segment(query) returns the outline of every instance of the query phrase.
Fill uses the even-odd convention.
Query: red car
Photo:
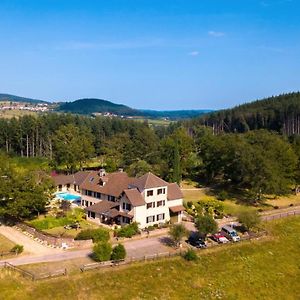
[[[217,233],[212,235],[211,238],[215,241],[219,243],[227,243],[230,241],[220,232]]]

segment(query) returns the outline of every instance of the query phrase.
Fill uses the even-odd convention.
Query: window
[[[157,202],[157,207],[164,206],[165,206],[165,200],[162,200]]]
[[[92,191],[87,190],[87,196],[92,196]]]
[[[95,196],[96,198],[100,199],[101,197],[101,193],[97,192]]]
[[[122,216],[122,222],[128,224],[130,223],[130,219],[127,217]]]
[[[157,190],[157,195],[164,194],[165,194],[165,188],[161,188]]]
[[[147,197],[153,196],[153,190],[149,190],[148,192],[147,190]]]
[[[115,201],[115,197],[110,195],[108,195],[108,201],[116,202]]]
[[[94,219],[95,219],[95,212],[90,212],[90,217]]]
[[[83,199],[81,202],[82,207],[83,205],[84,207],[85,202]]]
[[[127,203],[123,202],[122,206],[123,210],[129,210],[127,211],[131,210],[131,205]]]
[[[162,214],[158,214],[156,219],[158,220],[156,221],[163,221],[165,219],[165,215],[163,212]]]
[[[93,205],[92,201],[91,203],[90,201],[90,206]]]
[[[155,202],[149,202],[151,203],[147,203],[147,209],[154,208],[155,206]]]
[[[155,221],[155,216],[150,216],[146,218],[146,223],[150,223]]]
[[[85,201],[85,206],[88,207],[88,201]]]

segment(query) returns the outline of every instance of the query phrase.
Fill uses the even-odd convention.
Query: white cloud
[[[210,31],[207,33],[211,36],[216,37],[221,37],[225,36],[225,33],[223,32],[214,31]]]
[[[191,56],[198,56],[199,55],[199,51],[191,51],[193,52],[189,52],[188,55]]]

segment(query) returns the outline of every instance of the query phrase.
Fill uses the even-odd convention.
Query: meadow
[[[208,250],[199,251],[199,259],[195,262],[188,262],[179,257],[152,262],[136,264],[121,268],[91,271],[85,273],[75,272],[67,276],[49,280],[32,282],[11,271],[0,270],[0,286],[2,299],[124,299],[299,299],[300,291],[300,269],[299,256],[300,242],[299,237],[300,217],[293,217],[264,224],[269,236],[260,239]]]

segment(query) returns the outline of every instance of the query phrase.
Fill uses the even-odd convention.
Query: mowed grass
[[[14,243],[2,235],[0,233],[0,254],[2,253],[9,252],[15,245]]]
[[[278,196],[276,197],[271,195],[266,197],[265,203],[256,207],[244,204],[241,200],[242,196],[237,193],[232,196],[232,194],[229,198],[222,202],[224,206],[224,213],[229,215],[236,216],[240,214],[241,212],[249,210],[261,210],[266,211],[271,209],[275,206],[278,206],[278,208],[283,208],[287,207],[291,205],[296,206],[300,205],[300,194],[296,195],[292,194],[290,195]],[[217,198],[210,188],[197,188],[197,183],[185,181],[181,183],[181,186],[184,197],[185,202],[191,201],[194,202],[201,200],[207,201],[212,200],[217,200]]]
[[[299,299],[300,291],[300,264],[299,257],[300,241],[299,237],[300,217],[292,217],[265,224],[270,236],[265,238],[217,248],[213,251],[199,251],[199,260],[195,262],[188,262],[180,257],[166,260],[138,264],[120,268],[92,271],[84,273],[78,273],[64,277],[42,281],[32,282],[11,271],[0,270],[0,278],[1,298],[6,299],[248,299]]]

